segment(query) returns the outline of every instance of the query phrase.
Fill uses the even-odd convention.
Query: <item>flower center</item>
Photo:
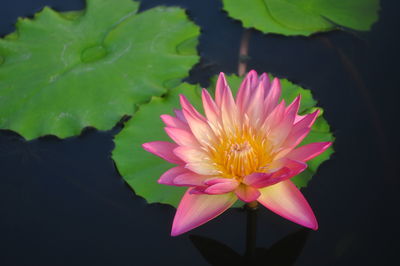
[[[218,144],[213,147],[215,148],[211,153],[211,158],[221,174],[223,176],[227,178],[234,178],[240,181],[246,176],[255,172],[263,172],[267,169],[265,167],[271,160],[270,147],[268,147],[266,139],[258,136],[255,134],[250,134],[248,130],[232,136],[221,136]]]

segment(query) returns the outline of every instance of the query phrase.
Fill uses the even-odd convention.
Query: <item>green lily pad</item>
[[[87,0],[87,7],[85,11],[78,11],[59,13],[47,7],[35,15],[34,19],[19,19],[16,26],[17,31],[0,40],[0,128],[14,130],[29,140],[44,135],[51,134],[63,138],[79,134],[83,128],[90,126],[103,130],[111,129],[124,115],[133,115],[136,105],[149,101],[152,96],[165,94],[169,86],[173,86],[188,74],[189,69],[199,60],[196,50],[199,27],[190,22],[182,9],[169,7],[157,7],[137,14],[139,3],[129,0]]]
[[[163,97],[153,97],[151,101],[147,104],[141,105],[139,110],[135,114],[125,125],[123,129],[114,139],[115,147],[112,156],[121,175],[137,194],[143,197],[150,203],[165,203],[176,207],[178,204],[184,192],[188,188],[163,185],[157,183],[158,178],[167,170],[175,166],[144,150],[141,145],[144,143],[152,141],[171,141],[163,129],[165,126],[161,120],[159,115],[166,114],[173,115],[173,109],[181,109],[179,102],[179,94],[184,94],[195,107],[200,111],[202,110],[201,95],[200,97],[201,89],[199,86],[184,83],[179,86],[170,90],[168,94]],[[294,99],[298,94],[302,94],[303,99],[301,108],[303,113],[311,112],[316,102],[311,96],[310,91],[293,84],[287,80],[281,79],[283,93],[283,97],[288,102]],[[313,127],[311,132],[308,137],[304,140],[304,144],[309,142],[332,141],[333,137],[329,130],[329,126],[321,115]],[[298,187],[304,187],[315,173],[319,165],[324,161],[328,159],[333,150],[331,149],[318,157],[311,160],[309,169],[301,175],[292,179]],[[234,75],[227,77],[228,82],[234,93],[239,86],[242,79]],[[215,86],[215,78],[213,78],[211,88]]]
[[[377,21],[379,8],[379,0],[223,0],[224,8],[232,18],[240,20],[245,28],[254,28],[265,33],[273,33],[287,35],[303,35],[307,36],[317,32],[321,32],[343,28],[348,28],[356,30],[365,31],[370,29],[373,23]]]

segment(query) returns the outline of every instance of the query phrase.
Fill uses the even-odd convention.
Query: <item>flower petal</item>
[[[307,135],[311,129],[311,127],[315,121],[320,111],[316,109],[316,111],[310,114],[304,116],[304,118],[294,124],[290,132],[283,145],[283,146],[292,148],[297,146]]]
[[[200,147],[199,143],[195,137],[192,133],[185,130],[179,128],[165,127],[165,130],[169,137],[175,142],[179,145],[181,146]]]
[[[260,76],[259,81],[259,83],[261,83],[265,91],[264,92],[264,96],[266,97],[268,95],[271,88],[271,82],[269,77],[268,74],[264,73]]]
[[[188,172],[188,170],[182,166],[176,166],[178,167],[174,167],[168,170],[164,173],[161,176],[158,181],[159,184],[172,185],[176,186],[176,185],[173,180],[178,176],[180,175]]]
[[[223,93],[222,97],[221,108],[221,117],[225,132],[227,132],[233,134],[235,131],[235,126],[237,125],[238,121],[238,114],[237,107],[235,102],[231,91],[229,87],[226,87],[226,88]]]
[[[187,122],[183,122],[183,121],[175,117],[165,114],[164,114],[160,116],[162,120],[168,128],[169,127],[178,128],[183,129],[189,131],[190,131],[190,128]]]
[[[281,146],[282,143],[287,137],[290,133],[294,123],[295,118],[299,109],[301,97],[300,95],[286,108],[284,116],[279,124],[274,127],[269,134],[268,137],[275,146]]]
[[[203,175],[209,175],[213,176],[221,174],[220,173],[214,166],[214,165],[207,162],[197,161],[199,162],[191,162],[186,164],[185,167],[190,170],[198,174]]]
[[[173,183],[179,186],[200,186],[204,185],[204,181],[210,178],[210,176],[200,175],[187,170],[186,168],[186,172],[183,173],[179,175],[174,178]]]
[[[277,105],[280,97],[281,95],[281,85],[279,79],[275,78],[274,79],[271,86],[269,91],[265,98],[264,102],[265,110],[265,116],[268,116]]]
[[[198,141],[200,143],[206,146],[212,146],[212,142],[216,137],[213,130],[210,128],[209,124],[196,116],[189,112],[185,109],[183,109],[183,112],[188,123],[190,127],[191,131]]]
[[[211,164],[212,164],[211,160],[208,155],[208,154],[201,150],[196,148],[184,146],[178,146],[173,151],[176,156],[182,160],[187,163],[196,162],[207,162]]]
[[[321,142],[317,143],[311,143],[300,147],[292,151],[286,155],[286,157],[295,160],[304,162],[309,160],[319,155],[332,145],[332,142]]]
[[[257,127],[258,123],[262,123],[265,118],[263,115],[264,115],[263,108],[264,110],[264,97],[265,89],[263,83],[260,83],[258,87],[256,88],[249,101],[247,109],[245,111],[250,119],[254,127]]]
[[[213,100],[209,93],[206,89],[203,89],[202,92],[202,99],[204,111],[208,121],[216,128],[219,123],[219,111],[217,106]]]
[[[237,199],[237,197],[232,193],[217,195],[195,194],[190,194],[190,188],[185,194],[182,199],[177,209],[174,219],[171,234],[171,236],[176,236],[184,233],[205,223],[219,215],[232,206]]]
[[[250,84],[249,77],[250,71],[242,82],[236,96],[236,105],[237,105],[240,112],[243,113],[245,109],[246,111],[248,100],[250,99],[249,94],[250,96]]]
[[[220,72],[216,85],[215,94],[215,102],[218,107],[220,107],[222,103],[222,99],[224,92],[228,85],[227,80],[226,82],[225,76],[223,72]]]
[[[203,115],[200,114],[187,99],[185,95],[180,94],[180,105],[181,103],[183,113],[187,121],[187,118],[184,111],[186,111],[189,113],[193,116],[200,120],[205,121],[207,121],[206,120]]]
[[[185,167],[190,170],[198,174],[203,175],[210,175],[212,176],[220,174],[206,153],[201,150],[200,148],[196,148],[184,146],[178,146],[174,151],[175,155],[181,159],[186,163]]]
[[[142,144],[142,147],[147,151],[154,154],[167,161],[176,164],[182,164],[183,162],[182,160],[173,153],[173,150],[179,146],[177,144],[163,141],[153,141],[155,142],[150,142]]]
[[[253,186],[258,187],[258,183],[262,183],[268,180],[272,177],[273,173],[266,173],[257,172],[253,173],[244,177],[243,182],[245,184],[249,186]]]
[[[209,194],[224,194],[232,191],[236,189],[236,188],[239,184],[237,180],[228,178],[217,178],[219,179],[214,179],[214,181],[218,180],[218,181],[214,183],[210,183],[210,181],[206,182],[207,185],[211,185],[203,191],[206,193]]]
[[[297,188],[290,180],[286,180],[271,186],[260,189],[261,195],[258,199],[258,203],[259,202],[270,210],[287,219],[294,222],[306,227],[316,230],[318,227],[317,221],[313,212],[311,208],[306,200],[302,194]]]
[[[177,118],[182,121],[182,122],[187,123],[187,122],[183,114],[182,110],[174,109],[174,112]]]
[[[258,198],[261,194],[257,188],[253,188],[253,187],[242,184],[241,184],[236,188],[235,193],[239,199],[245,202],[251,202],[257,200]]]

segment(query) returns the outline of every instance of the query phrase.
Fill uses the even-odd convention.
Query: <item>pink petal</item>
[[[319,113],[319,110],[316,110],[314,113],[310,114],[304,116],[304,118],[293,125],[292,129],[284,143],[283,146],[288,147],[294,147],[298,145],[307,135],[309,132]]]
[[[163,141],[153,141],[155,142],[150,142],[142,144],[142,147],[147,151],[154,154],[167,161],[176,164],[181,164],[184,162],[174,154],[173,151],[178,146],[177,144]]]
[[[260,189],[261,195],[258,199],[258,203],[259,202],[270,210],[287,219],[306,227],[316,230],[318,226],[316,219],[312,210],[308,203],[302,194],[297,188],[290,180],[286,180],[271,186]]]
[[[215,165],[208,163],[210,162],[198,161],[196,162],[191,162],[186,164],[185,167],[190,170],[198,174],[203,175],[209,175],[213,176],[218,175],[221,173],[213,166]]]
[[[182,122],[187,123],[187,122],[183,114],[182,110],[175,109],[174,112],[177,118],[182,121]]]
[[[264,105],[264,95],[265,89],[262,82],[259,85],[251,96],[247,109],[245,111],[248,115],[254,126],[256,127],[258,123],[262,123],[264,119],[263,113]]]
[[[190,194],[190,188],[185,194],[182,199],[179,205],[176,213],[174,219],[172,227],[171,236],[176,236],[184,233],[205,223],[219,215],[232,206],[237,199],[237,197],[232,193],[218,195],[194,194]]]
[[[175,178],[173,181],[173,183],[179,186],[199,186],[204,185],[204,181],[210,178],[210,176],[206,176],[197,174],[189,171],[186,168],[186,172],[183,173],[175,177]]]
[[[225,132],[233,134],[234,133],[239,120],[239,118],[237,108],[233,98],[232,93],[229,87],[227,87],[224,92],[223,97],[222,95],[221,112],[221,118],[222,122]]]
[[[263,73],[260,77],[259,82],[263,87],[265,91],[264,90],[264,95],[267,96],[269,92],[269,91],[271,88],[271,84],[270,79],[268,75],[269,74]]]
[[[311,143],[300,147],[292,151],[286,155],[286,157],[295,160],[304,162],[309,160],[319,155],[325,151],[325,150],[331,146],[332,142],[321,142],[317,143]]]
[[[239,199],[245,202],[251,202],[257,200],[258,198],[261,194],[258,190],[258,189],[242,184],[236,188],[235,193]]]
[[[201,119],[189,112],[185,109],[183,109],[183,112],[193,134],[196,138],[198,141],[200,143],[207,146],[212,146],[212,142],[216,139],[216,137],[213,130],[212,130],[207,122]]]
[[[176,166],[178,167],[174,167],[168,170],[164,173],[161,176],[158,181],[158,183],[168,185],[176,185],[173,181],[176,177],[180,175],[188,172],[189,171],[185,168],[181,166]]]
[[[267,116],[261,127],[262,127],[262,130],[266,132],[269,132],[281,122],[284,116],[285,112],[285,102],[283,99],[280,104],[276,106],[272,112]]]
[[[253,91],[258,85],[258,76],[256,71],[252,70],[248,72],[248,73],[242,82],[237,93],[236,98],[236,103],[241,113],[243,113],[247,108],[249,100],[251,99],[250,96]]]
[[[178,128],[183,129],[189,131],[190,131],[190,128],[188,124],[177,118],[166,114],[164,114],[160,116],[162,120],[168,128],[169,127]]]
[[[250,70],[252,71],[249,71],[248,75],[246,76],[248,76],[250,88],[251,92],[255,92],[254,91],[257,87],[259,83],[258,74],[255,70]]]
[[[200,149],[184,146],[178,146],[173,151],[176,156],[182,160],[187,163],[196,162],[207,162],[211,164],[212,164],[212,162],[207,153]]]
[[[169,137],[175,142],[179,145],[182,146],[198,147],[200,146],[197,140],[192,133],[182,129],[178,128],[166,127],[165,130]]]
[[[180,94],[180,102],[182,107],[182,111],[186,111],[192,115],[194,117],[200,120],[205,121],[207,121],[206,120],[203,115],[200,114],[190,103],[184,95]],[[185,112],[183,112],[185,116],[185,117],[187,121],[187,118],[185,114]]]
[[[205,189],[205,191],[204,192],[208,194],[224,194],[232,191],[236,189],[239,184],[235,179],[227,179],[227,181],[214,184]]]
[[[250,185],[255,188],[261,188],[273,185],[282,181],[288,179],[294,175],[291,175],[291,170],[287,167],[282,167],[282,168],[272,173],[254,173],[248,176],[247,175],[247,181],[245,176],[244,183]]]
[[[253,173],[244,177],[243,182],[245,184],[249,186],[253,186],[258,187],[256,186],[260,183],[262,183],[266,180],[268,180],[272,177],[273,173],[264,173],[256,172],[254,173]]]
[[[243,80],[239,89],[236,96],[236,105],[237,105],[240,112],[244,112],[244,110],[246,110],[249,97],[250,93],[250,86],[248,78],[249,73],[244,80]]]
[[[298,111],[300,104],[301,97],[300,95],[286,108],[284,116],[280,123],[272,129],[270,133],[268,134],[268,138],[272,141],[273,145],[277,146],[281,146],[282,143],[287,137],[291,131],[293,127],[294,121]]]
[[[219,111],[217,106],[210,95],[206,89],[203,89],[202,92],[202,98],[203,106],[207,119],[214,127],[218,125],[219,121]]]
[[[226,88],[228,85],[223,72],[222,71],[219,75],[216,85],[215,94],[215,101],[217,106],[220,107],[222,103],[222,97]]]
[[[281,95],[281,85],[279,79],[275,78],[274,79],[270,89],[268,95],[267,94],[264,101],[265,109],[265,113],[267,117],[277,105],[280,97]]]

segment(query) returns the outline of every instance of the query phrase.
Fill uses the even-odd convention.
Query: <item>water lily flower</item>
[[[311,127],[318,115],[318,110],[310,114],[298,115],[301,97],[299,96],[287,107],[284,100],[280,101],[281,89],[280,81],[276,78],[271,82],[266,72],[260,76],[253,70],[247,74],[234,98],[222,72],[217,82],[214,101],[206,89],[202,90],[203,115],[194,108],[184,95],[180,95],[181,110],[175,110],[176,116],[160,115],[166,125],[165,131],[175,143],[158,141],[143,144],[144,149],[176,165],[163,174],[157,182],[167,185],[189,187],[181,200],[174,218],[171,235],[175,236],[184,233],[209,221],[228,209],[239,199],[247,203],[256,201],[285,218],[306,227],[316,230],[318,226],[314,213],[303,195],[290,179],[305,170],[307,166],[306,162],[325,151],[332,142],[313,143],[297,147],[310,131]]]

